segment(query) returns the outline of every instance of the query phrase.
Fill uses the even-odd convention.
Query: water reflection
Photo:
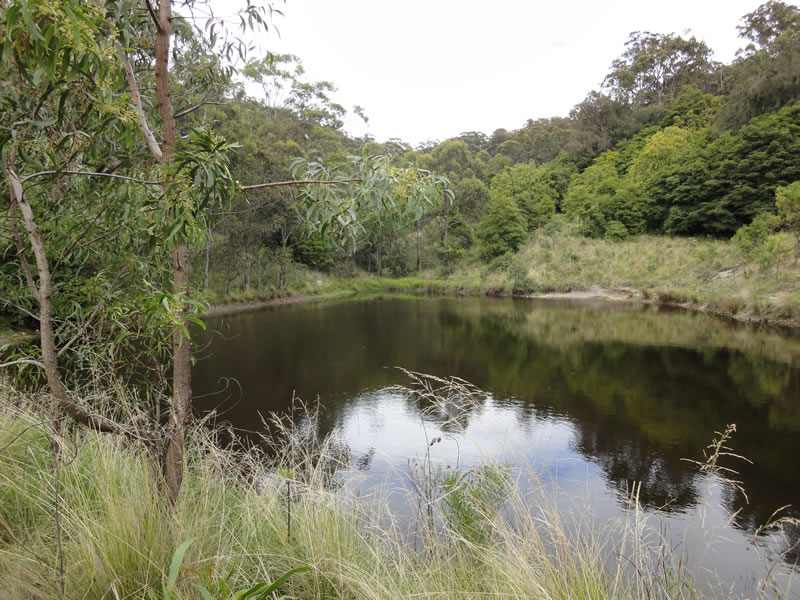
[[[740,426],[732,445],[755,464],[734,464],[751,502],[727,488],[715,500],[741,531],[752,532],[784,504],[800,505],[800,488],[795,465],[800,445],[800,339],[778,331],[752,328],[694,313],[630,304],[494,299],[445,299],[380,297],[347,302],[293,306],[209,320],[210,333],[197,335],[207,350],[194,369],[194,389],[201,411],[219,406],[234,426],[256,429],[260,413],[286,409],[294,393],[309,401],[318,397],[325,408],[318,420],[323,433],[338,428],[351,447],[356,468],[375,475],[401,472],[408,459],[424,451],[423,423],[429,435],[439,432],[457,441],[438,449],[441,460],[481,461],[487,454],[512,463],[526,461],[561,483],[574,480],[585,489],[602,480],[605,492],[621,505],[633,482],[641,482],[641,503],[679,517],[693,512],[706,494],[696,468],[680,458],[698,458],[714,432],[733,422]],[[421,399],[399,395],[389,388],[406,380],[393,366],[439,375],[460,377],[490,392],[491,396],[465,409],[429,411]],[[787,529],[787,560],[797,559],[797,527]],[[234,378],[239,384],[214,397],[226,377]]]

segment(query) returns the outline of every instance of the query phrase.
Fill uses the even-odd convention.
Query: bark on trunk
[[[444,202],[445,204],[444,222],[443,241],[443,248],[447,250],[447,242],[449,226],[449,222],[450,202],[445,198]]]
[[[182,484],[185,453],[185,431],[191,417],[191,346],[190,341],[177,326],[173,331],[173,360],[172,409],[170,415],[170,432],[164,462],[164,472],[168,495],[171,502],[175,503]],[[174,284],[176,292],[183,293],[187,298],[189,293],[189,253],[186,245],[180,245],[172,250]],[[188,311],[188,306],[184,304],[184,312]],[[189,325],[185,323],[187,330]]]

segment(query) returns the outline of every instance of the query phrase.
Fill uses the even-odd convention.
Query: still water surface
[[[752,533],[781,506],[792,505],[786,514],[800,518],[800,337],[726,322],[706,315],[653,306],[611,302],[473,298],[417,298],[378,296],[361,299],[276,307],[257,312],[208,319],[208,332],[196,334],[202,350],[192,376],[197,409],[218,409],[235,427],[257,431],[262,414],[289,409],[293,395],[312,402],[318,397],[324,409],[318,425],[324,433],[336,430],[348,447],[359,486],[408,486],[408,461],[425,455],[426,440],[442,434],[444,441],[433,449],[436,461],[464,466],[496,459],[545,481],[552,493],[576,500],[575,506],[589,507],[597,523],[620,517],[633,482],[641,482],[640,501],[655,519],[662,519],[668,535],[704,578],[746,594],[774,561],[786,578],[800,556],[800,528],[793,525],[754,541]],[[462,414],[455,426],[447,414],[422,414],[418,403],[391,387],[409,382],[397,367],[436,375],[461,377],[490,393],[483,402]],[[731,461],[748,496],[703,474],[684,458],[699,458],[712,436],[731,422],[739,428],[730,445],[753,462]],[[800,598],[800,580],[790,593]]]

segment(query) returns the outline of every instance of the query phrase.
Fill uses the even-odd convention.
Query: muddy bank
[[[257,300],[238,303],[229,303],[217,305],[213,305],[203,314],[216,316],[234,314],[245,312],[252,312],[276,306],[314,302],[329,300],[354,295],[354,292],[346,292],[343,293],[308,296],[288,296],[263,300]]]

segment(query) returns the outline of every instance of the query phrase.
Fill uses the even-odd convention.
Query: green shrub
[[[497,195],[490,200],[487,212],[480,224],[479,233],[481,255],[486,261],[509,252],[515,252],[525,239],[527,231],[525,215],[510,197],[502,195]]]

